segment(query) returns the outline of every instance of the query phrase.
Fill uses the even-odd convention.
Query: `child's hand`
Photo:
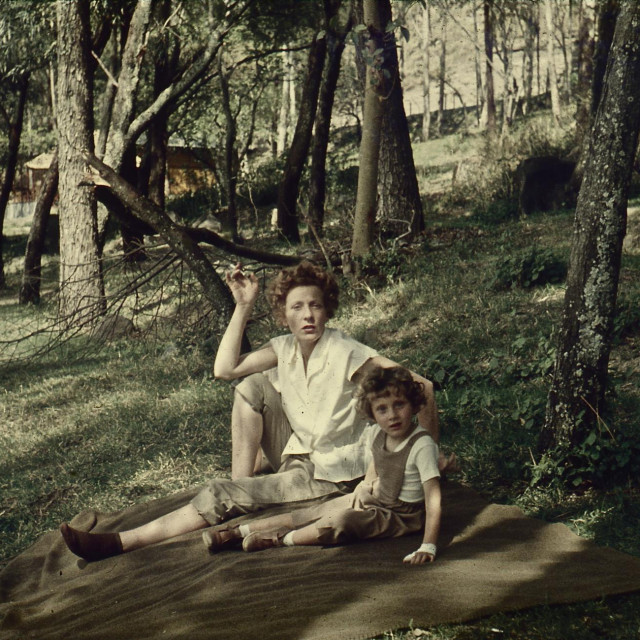
[[[419,549],[409,554],[403,559],[403,563],[410,564],[424,564],[428,562],[432,562],[435,560],[436,552],[436,545],[429,543],[423,543]]]
[[[432,562],[435,560],[435,556],[425,552],[414,551],[403,559],[403,563],[408,564],[424,564],[428,562]]]

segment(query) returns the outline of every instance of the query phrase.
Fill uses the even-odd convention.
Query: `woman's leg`
[[[260,470],[263,455],[260,446],[263,430],[263,419],[261,414],[255,411],[249,403],[241,395],[236,393],[233,406],[231,420],[232,442],[232,463],[231,476],[233,480],[246,477],[252,477],[256,471]]]
[[[193,505],[189,503],[183,507],[134,529],[119,533],[124,553],[156,543],[187,533],[207,527],[209,523],[203,518]]]
[[[281,465],[281,455],[291,435],[291,428],[282,407],[282,400],[266,373],[257,373],[247,377],[240,382],[235,389],[231,423],[232,439],[232,479],[248,478],[259,472],[279,469]]]
[[[61,525],[60,529],[66,544],[73,553],[88,561],[94,561],[99,560],[147,546],[186,533],[206,527],[208,524],[191,503],[179,509],[134,529],[116,533],[94,533],[77,530],[66,524]]]

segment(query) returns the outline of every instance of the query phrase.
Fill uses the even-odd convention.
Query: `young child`
[[[227,525],[212,527],[203,532],[203,540],[211,552],[240,543],[245,551],[256,551],[279,546],[340,544],[361,539],[401,536],[423,530],[423,542],[418,549],[404,558],[404,563],[421,564],[434,561],[441,516],[441,498],[438,465],[438,447],[426,430],[414,423],[414,417],[424,403],[424,393],[420,384],[413,379],[409,371],[401,367],[384,368],[376,366],[362,382],[359,392],[358,410],[378,424],[367,433],[372,457],[365,477],[352,494],[343,495],[318,505],[252,521],[236,527]]]

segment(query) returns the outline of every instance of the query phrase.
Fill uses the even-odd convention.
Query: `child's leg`
[[[291,514],[285,513],[245,523],[241,525],[233,526],[226,525],[222,526],[214,526],[205,530],[202,535],[204,544],[210,552],[215,552],[233,546],[252,533],[277,530],[289,530],[293,528],[293,520]]]
[[[278,529],[286,529],[290,530],[294,528],[293,518],[291,513],[289,511],[288,513],[280,514],[264,518],[253,520],[245,525],[245,529],[241,524],[240,528],[244,533],[248,533],[270,531]]]
[[[321,545],[319,532],[315,524],[309,524],[299,529],[291,530],[285,527],[267,530],[263,529],[249,532],[243,540],[243,550],[249,552],[259,551],[274,547],[304,545]]]
[[[291,537],[290,539],[293,545],[320,545],[325,544],[320,541],[320,533],[315,523],[313,523],[291,532]]]

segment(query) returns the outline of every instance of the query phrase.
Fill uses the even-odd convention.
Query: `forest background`
[[[212,357],[232,304],[219,275],[238,259],[265,280],[280,266],[308,256],[334,268],[343,286],[342,308],[334,324],[436,382],[444,445],[462,457],[461,479],[495,501],[517,504],[531,515],[565,523],[582,535],[638,556],[639,342],[638,175],[632,169],[637,147],[637,116],[621,130],[634,149],[619,151],[611,178],[603,168],[612,151],[596,147],[606,123],[597,117],[600,100],[639,97],[630,89],[605,82],[606,63],[622,59],[631,74],[637,61],[622,27],[638,19],[635,3],[564,1],[297,2],[217,1],[4,2],[0,23],[0,158],[3,170],[0,316],[1,404],[0,548],[4,564],[42,534],[86,507],[111,510],[164,495],[228,471],[230,395],[227,385],[211,378]],[[638,637],[637,595],[571,606],[542,609],[427,631],[429,637],[462,638],[502,634],[520,638]],[[612,236],[612,250],[592,261],[613,273],[596,312],[600,351],[582,363],[593,377],[575,380],[576,360],[562,361],[585,333],[573,332],[567,302],[576,288],[584,301],[590,280],[577,277],[591,249],[580,242],[580,228],[593,228],[595,243]],[[279,330],[262,307],[248,330],[247,341],[257,346]],[[570,395],[579,398],[576,406],[558,412]],[[593,175],[610,180],[595,189]]]

